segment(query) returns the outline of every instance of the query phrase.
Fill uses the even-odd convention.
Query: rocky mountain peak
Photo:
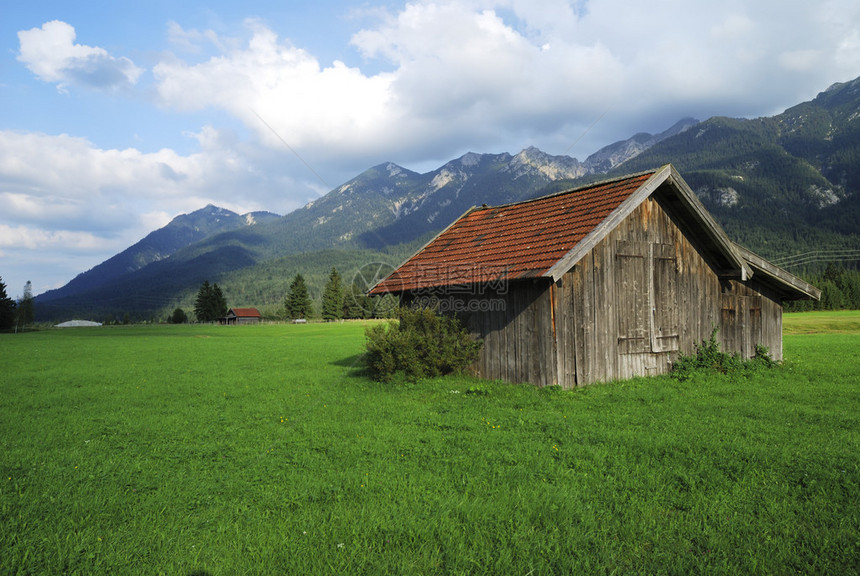
[[[483,155],[472,152],[468,152],[459,159],[460,164],[465,167],[473,167],[478,165],[481,161]]]
[[[585,164],[589,173],[601,173],[606,172],[635,157],[660,142],[684,132],[700,122],[693,118],[683,118],[668,129],[658,134],[639,133],[626,140],[618,141],[599,150],[586,159]]]
[[[514,156],[510,163],[511,168],[515,173],[530,169],[536,171],[548,180],[570,179],[579,177],[587,173],[585,167],[577,160],[568,156],[552,156],[531,145]]]

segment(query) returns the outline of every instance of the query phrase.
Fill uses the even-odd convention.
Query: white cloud
[[[2,222],[8,227],[0,242],[0,247],[18,245],[10,240],[14,235],[10,230],[63,230],[72,233],[93,233],[103,239],[102,247],[112,246],[116,239],[135,241],[150,231],[154,221],[166,222],[163,215],[192,211],[210,203],[239,211],[298,207],[302,202],[279,199],[283,192],[278,182],[270,180],[232,150],[219,148],[219,139],[215,130],[208,127],[200,137],[206,141],[205,151],[184,157],[168,149],[146,154],[134,149],[104,150],[81,138],[9,131],[0,131],[0,202],[3,206]]]
[[[0,224],[0,249],[11,249],[79,251],[86,251],[90,252],[99,250],[103,244],[103,239],[89,232],[62,230],[48,230],[24,226],[12,226]]]
[[[303,205],[310,197],[285,198],[284,190],[296,185],[275,170],[246,159],[257,157],[268,158],[267,152],[229,147],[234,139],[208,127],[193,136],[199,139],[202,149],[199,153],[183,156],[167,149],[148,154],[135,149],[100,149],[84,138],[0,130],[0,252],[3,256],[3,274],[26,268],[37,270],[30,274],[37,292],[54,287],[60,274],[66,281],[128,247],[179,214],[194,211],[210,203],[239,212],[265,209],[284,213]]]
[[[282,139],[294,147],[327,146],[336,143],[352,142],[356,146],[367,146],[377,134],[378,127],[386,122],[385,115],[391,112],[388,89],[391,81],[384,75],[368,77],[338,61],[323,69],[314,57],[305,51],[277,38],[272,31],[250,20],[251,36],[246,45],[194,65],[175,59],[160,63],[153,70],[161,100],[167,105],[181,110],[192,111],[215,107],[225,110],[242,120],[272,147],[281,147],[282,143],[266,124],[272,127]]]
[[[466,149],[517,151],[519,147],[569,142],[609,108],[604,124],[620,139],[640,130],[658,130],[684,115],[753,115],[773,112],[773,107],[810,97],[809,84],[820,90],[836,79],[848,79],[857,73],[845,62],[857,40],[857,9],[838,1],[829,2],[822,11],[812,4],[787,7],[780,2],[729,0],[720,4],[674,1],[633,3],[622,0],[593,0],[586,2],[503,0],[416,0],[392,12],[379,11],[374,25],[355,32],[350,44],[381,73],[370,74],[340,61],[327,65],[257,21],[247,21],[247,38],[243,43],[173,26],[170,34],[188,43],[220,47],[218,55],[196,64],[173,58],[154,67],[159,97],[165,105],[182,110],[223,109],[238,118],[272,148],[284,148],[270,128],[293,149],[323,164],[337,162],[357,167],[363,162],[449,157]],[[834,29],[834,17],[847,9],[851,26]],[[597,134],[584,155],[609,142]],[[666,125],[643,125],[642,117],[655,116]]]
[[[217,33],[210,29],[202,31],[194,29],[184,29],[174,21],[168,22],[168,40],[171,45],[182,51],[200,55],[204,50],[204,45],[211,44],[220,50],[226,50],[227,47],[222,39],[218,37]]]
[[[529,145],[584,158],[599,147],[641,131],[660,131],[684,116],[772,114],[811,97],[833,82],[851,80],[860,73],[860,4],[853,0],[825,0],[821,2],[665,0],[641,2],[622,0],[413,0],[390,9],[364,7],[361,12],[364,28],[333,42],[348,43],[355,60],[324,62],[290,36],[290,29],[252,19],[230,37],[168,21],[164,40],[175,54],[155,46],[142,51],[159,60],[152,68],[153,86],[140,86],[144,71],[126,58],[112,56],[106,49],[77,43],[74,27],[58,20],[19,33],[19,60],[41,80],[59,85],[101,88],[126,96],[130,87],[172,113],[194,112],[201,120],[186,137],[196,142],[196,153],[181,155],[168,148],[148,153],[132,148],[107,150],[82,137],[0,131],[0,251],[25,248],[15,237],[26,234],[56,248],[65,243],[49,231],[68,233],[66,244],[87,250],[87,233],[97,237],[107,258],[175,216],[211,203],[238,211],[265,209],[285,213],[380,161],[394,161],[415,169],[433,168],[465,151],[513,153]]]
[[[18,59],[43,81],[58,84],[58,89],[65,90],[67,85],[72,84],[107,90],[130,87],[137,82],[143,71],[127,58],[123,57],[118,58],[112,57],[105,49],[74,43],[76,36],[75,28],[64,22],[56,20],[44,23],[42,27],[18,32],[20,47]]]

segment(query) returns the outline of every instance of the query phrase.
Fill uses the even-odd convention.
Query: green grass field
[[[856,334],[860,333],[860,311],[820,311],[816,312],[786,314],[783,329],[785,335],[806,334]]]
[[[364,378],[358,363],[364,341],[362,324],[271,325],[254,327],[169,326],[52,330],[0,337],[0,574],[154,574],[212,576],[246,574],[849,574],[860,570],[860,329],[857,316],[811,314],[786,316],[785,364],[775,369],[729,377],[698,375],[684,382],[664,377],[593,386],[570,392],[458,378],[431,380],[409,385],[381,385]]]

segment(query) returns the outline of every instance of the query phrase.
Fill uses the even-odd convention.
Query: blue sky
[[[772,115],[812,97],[832,84],[860,77],[860,5],[854,0],[793,1],[689,0],[474,0],[231,2],[217,1],[80,2],[0,0],[0,276],[14,298],[31,279],[35,294],[62,285],[176,217],[211,203],[242,213],[258,209],[287,214],[375,164],[389,161],[423,172],[468,152],[517,152],[528,146],[583,159],[603,146],[640,132],[659,132],[683,117]]]

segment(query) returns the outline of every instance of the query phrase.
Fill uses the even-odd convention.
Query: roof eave
[[[735,244],[735,249],[742,256],[764,281],[766,279],[780,288],[784,295],[784,299],[791,300],[800,300],[805,299],[820,300],[821,290],[768,261],[758,255],[739,245]]]

